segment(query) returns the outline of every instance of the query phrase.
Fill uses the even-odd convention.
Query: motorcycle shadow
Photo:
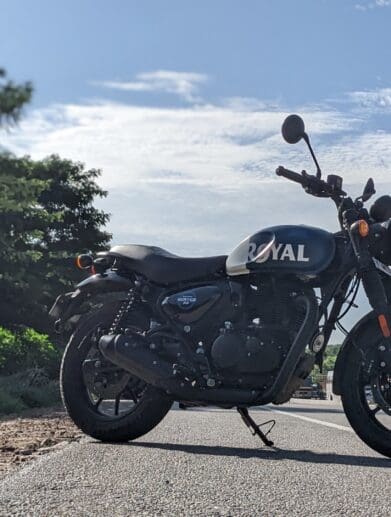
[[[124,446],[139,447],[172,451],[176,451],[199,455],[235,457],[246,459],[257,458],[263,460],[289,460],[309,463],[349,465],[353,466],[376,467],[386,468],[391,466],[391,459],[381,457],[359,456],[344,454],[314,452],[310,450],[287,450],[276,447],[271,448],[251,449],[238,447],[216,446],[199,445],[135,441],[133,442],[123,443]]]

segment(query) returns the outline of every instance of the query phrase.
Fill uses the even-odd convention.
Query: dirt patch
[[[39,456],[60,448],[71,442],[80,440],[83,435],[70,420],[62,408],[50,408],[52,409],[30,410],[26,411],[19,415],[10,415],[0,418],[0,478],[2,478],[12,470],[25,463]]]

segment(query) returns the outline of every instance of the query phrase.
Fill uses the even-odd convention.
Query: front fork
[[[358,220],[348,225],[350,238],[356,258],[358,266],[358,273],[362,281],[363,286],[369,302],[376,316],[379,327],[384,337],[388,339],[391,335],[391,315],[386,292],[383,282],[375,264],[369,249],[368,237],[370,229],[368,223],[364,220]]]

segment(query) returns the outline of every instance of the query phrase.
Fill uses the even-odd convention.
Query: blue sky
[[[288,105],[323,101],[350,91],[387,87],[391,81],[391,69],[388,65],[391,57],[390,32],[391,13],[386,0],[372,1],[368,0],[248,0],[243,2],[236,0],[141,1],[69,0],[65,2],[16,0],[9,2],[1,0],[2,22],[0,41],[2,61],[15,78],[32,78],[36,86],[35,105],[40,106],[55,102],[78,102],[103,93],[91,85],[92,81],[118,80],[129,81],[138,73],[157,70],[191,71],[207,75],[210,79],[203,87],[204,96],[214,103],[222,97],[243,96],[282,102]],[[134,103],[175,104],[175,98],[139,94],[131,96],[112,92],[112,98]]]
[[[299,169],[314,170],[303,144],[292,146],[283,143],[278,129],[286,114],[298,112],[304,116],[324,172],[343,174],[347,191],[358,194],[367,177],[372,174],[380,194],[391,190],[391,0],[258,0],[136,1],[70,0],[66,2],[15,0],[0,0],[2,27],[0,34],[0,63],[15,80],[31,79],[35,86],[34,100],[19,127],[0,134],[0,144],[18,154],[27,153],[38,159],[54,152],[102,169],[101,183],[110,193],[101,206],[113,215],[110,224],[114,242],[136,242],[159,245],[178,253],[197,255],[229,252],[244,236],[270,224],[305,223],[337,230],[336,211],[329,201],[311,198],[296,186],[274,176],[274,169],[280,164]]]

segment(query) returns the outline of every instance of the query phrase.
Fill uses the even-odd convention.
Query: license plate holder
[[[69,306],[72,300],[72,295],[74,294],[73,292],[69,292],[58,296],[56,300],[51,308],[48,315],[56,321],[59,320]]]

